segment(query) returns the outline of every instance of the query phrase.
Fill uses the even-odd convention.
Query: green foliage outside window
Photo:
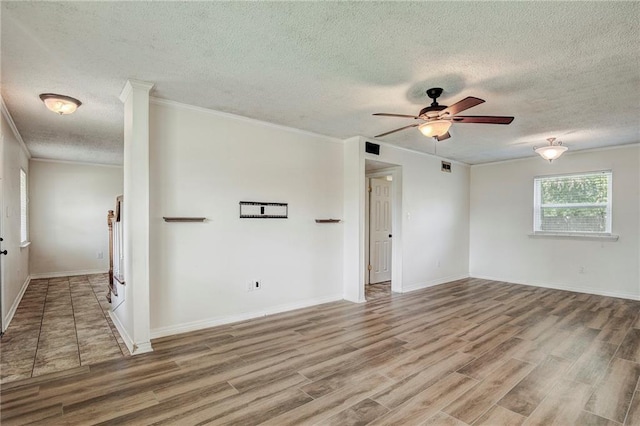
[[[608,181],[607,176],[602,174],[596,175],[588,175],[583,177],[568,179],[546,180],[542,182],[542,204],[586,203],[607,203]]]

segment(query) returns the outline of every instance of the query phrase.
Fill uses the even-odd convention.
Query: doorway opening
[[[366,181],[365,224],[365,299],[368,301],[391,296],[393,289],[397,289],[400,283],[393,283],[393,277],[399,275],[394,273],[394,252],[395,248],[394,239],[394,232],[399,232],[398,219],[399,187],[400,167],[392,164],[366,159],[365,164]]]

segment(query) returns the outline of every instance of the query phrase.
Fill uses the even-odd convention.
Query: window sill
[[[30,241],[27,241],[20,243],[20,247],[21,249],[24,248],[28,247],[31,243]]]
[[[531,238],[550,238],[569,239],[582,240],[605,241],[618,241],[620,235],[608,234],[591,234],[569,233],[538,232],[534,232],[527,235]]]

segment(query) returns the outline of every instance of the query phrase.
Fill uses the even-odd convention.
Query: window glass
[[[582,174],[540,177],[534,179],[534,232],[569,233],[611,233],[611,187],[612,175],[610,171],[602,171]]]

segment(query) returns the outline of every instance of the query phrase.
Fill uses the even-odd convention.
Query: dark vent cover
[[[380,153],[380,145],[378,144],[373,143],[369,142],[366,142],[365,148],[365,152],[368,153],[376,155],[379,155]]]
[[[444,173],[445,172],[451,173],[451,163],[449,162],[442,161],[441,164],[441,169]]]

